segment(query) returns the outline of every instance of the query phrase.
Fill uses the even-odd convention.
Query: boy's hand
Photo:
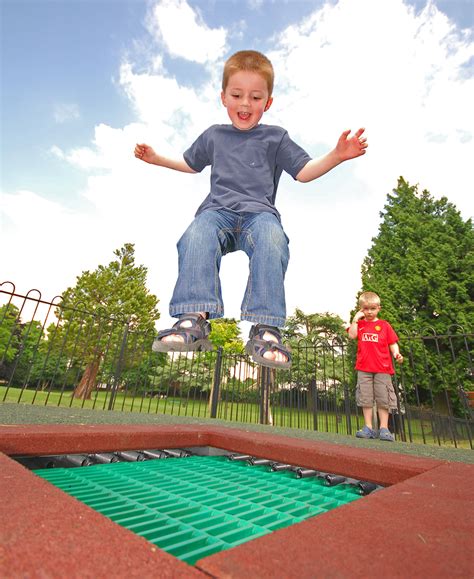
[[[401,362],[402,364],[404,359],[403,356],[400,354],[402,353],[397,352],[399,353],[394,354],[394,357],[397,362],[401,364]]]
[[[348,138],[351,131],[350,130],[344,131],[340,137],[336,146],[336,152],[341,159],[342,162],[365,154],[368,146],[366,137],[362,136],[365,130],[364,128],[360,128],[352,137]]]
[[[136,144],[134,151],[134,156],[139,159],[145,162],[149,163],[153,163],[153,161],[156,157],[156,154],[153,148],[145,144]]]
[[[364,319],[365,315],[362,310],[360,310],[354,315],[353,320],[354,324],[355,323],[362,319]]]

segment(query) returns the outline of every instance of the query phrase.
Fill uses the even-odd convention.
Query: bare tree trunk
[[[91,394],[96,384],[96,380],[100,364],[101,359],[101,355],[98,355],[93,361],[88,364],[81,379],[79,383],[76,387],[72,395],[73,398],[79,398],[85,400],[91,398]]]

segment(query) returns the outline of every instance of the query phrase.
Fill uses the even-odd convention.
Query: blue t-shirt
[[[206,166],[211,165],[211,187],[210,192],[198,209],[196,215],[207,209],[227,209],[240,213],[270,212],[281,218],[275,207],[275,200],[279,181],[283,170],[295,177],[311,158],[302,148],[291,140],[286,130],[277,126],[259,125],[247,131],[237,129],[231,125],[213,125],[203,132],[183,155],[186,162],[194,171],[201,172]]]

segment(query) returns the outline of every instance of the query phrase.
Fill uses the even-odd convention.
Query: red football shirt
[[[398,336],[387,321],[378,319],[377,321],[370,321],[360,320],[358,323],[358,343],[356,363],[355,369],[367,372],[394,374],[394,370],[389,345],[398,341]]]

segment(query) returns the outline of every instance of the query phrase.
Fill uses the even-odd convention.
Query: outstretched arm
[[[368,146],[367,140],[363,135],[365,128],[360,128],[353,136],[349,138],[350,130],[344,131],[341,135],[335,148],[324,156],[318,159],[313,159],[306,164],[296,177],[299,182],[309,182],[323,175],[344,161],[355,158],[359,156],[364,155]]]
[[[138,144],[135,146],[134,153],[135,157],[145,162],[159,166],[187,173],[197,173],[183,160],[171,159],[158,155],[149,145],[143,144]]]

